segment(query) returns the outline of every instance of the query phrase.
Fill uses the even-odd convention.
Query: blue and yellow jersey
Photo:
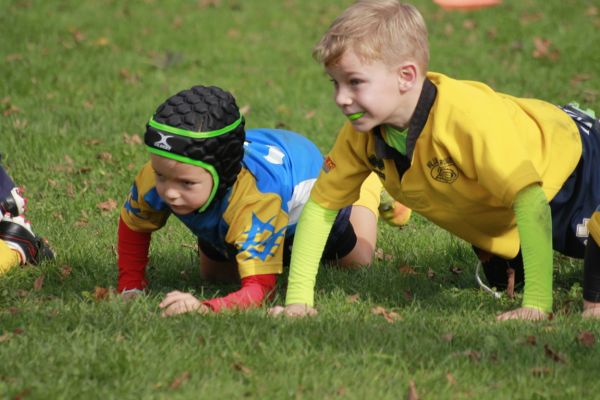
[[[285,236],[293,235],[301,210],[309,197],[311,189],[319,173],[323,160],[321,153],[315,145],[303,136],[289,131],[270,129],[251,129],[246,131],[246,139],[242,170],[234,184],[221,199],[215,199],[205,212],[182,215],[174,214],[158,194],[155,185],[155,175],[150,163],[145,164],[135,179],[121,213],[122,219],[133,231],[152,232],[161,228],[172,214],[182,221],[196,236],[209,243],[225,256],[234,251],[241,278],[258,274],[281,273]]]

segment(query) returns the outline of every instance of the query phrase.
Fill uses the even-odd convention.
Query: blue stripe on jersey
[[[276,193],[281,197],[283,209],[287,212],[287,204],[291,197],[295,186],[304,181],[316,178],[319,174],[323,158],[318,148],[306,138],[296,133],[282,130],[261,128],[262,129],[251,129],[246,132],[245,154],[243,162],[247,169],[253,174],[256,179],[258,190],[264,193]]]

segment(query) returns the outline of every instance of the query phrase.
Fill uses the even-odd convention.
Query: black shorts
[[[352,206],[340,210],[337,215],[330,233],[322,256],[322,260],[327,261],[335,261],[349,254],[356,244],[357,238],[352,225],[349,220]],[[226,255],[219,251],[210,243],[199,238],[198,243],[199,249],[209,258],[216,261],[234,261],[236,252],[234,246],[229,246]],[[292,235],[286,237],[284,244],[283,265],[289,267],[294,236]]]

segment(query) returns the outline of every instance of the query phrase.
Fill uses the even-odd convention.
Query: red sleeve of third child
[[[275,274],[264,274],[246,277],[241,280],[242,285],[241,289],[226,296],[205,301],[203,303],[211,308],[213,311],[218,312],[224,309],[234,308],[243,309],[260,306],[263,300],[272,292],[276,285],[277,277]]]
[[[118,292],[128,289],[144,289],[147,283],[145,279],[145,270],[148,260],[148,256],[151,234],[146,232],[137,232],[128,227],[126,223],[120,218],[118,229],[118,267],[119,271],[118,282]]]

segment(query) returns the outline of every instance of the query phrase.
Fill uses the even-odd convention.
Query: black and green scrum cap
[[[209,163],[208,160],[203,160],[204,157],[197,155],[205,153],[196,151],[202,147],[206,147],[211,140],[218,142],[219,137],[226,135],[244,125],[244,117],[240,114],[239,118],[232,123],[219,129],[210,131],[197,132],[179,128],[168,125],[155,121],[153,116],[148,122],[144,138],[148,151],[154,154],[188,164],[199,166],[209,171],[213,179],[213,187],[207,201],[199,211],[202,212],[211,204],[221,185],[221,180],[219,174],[218,167],[213,165],[215,160],[220,158],[215,154],[212,158],[213,163]]]

